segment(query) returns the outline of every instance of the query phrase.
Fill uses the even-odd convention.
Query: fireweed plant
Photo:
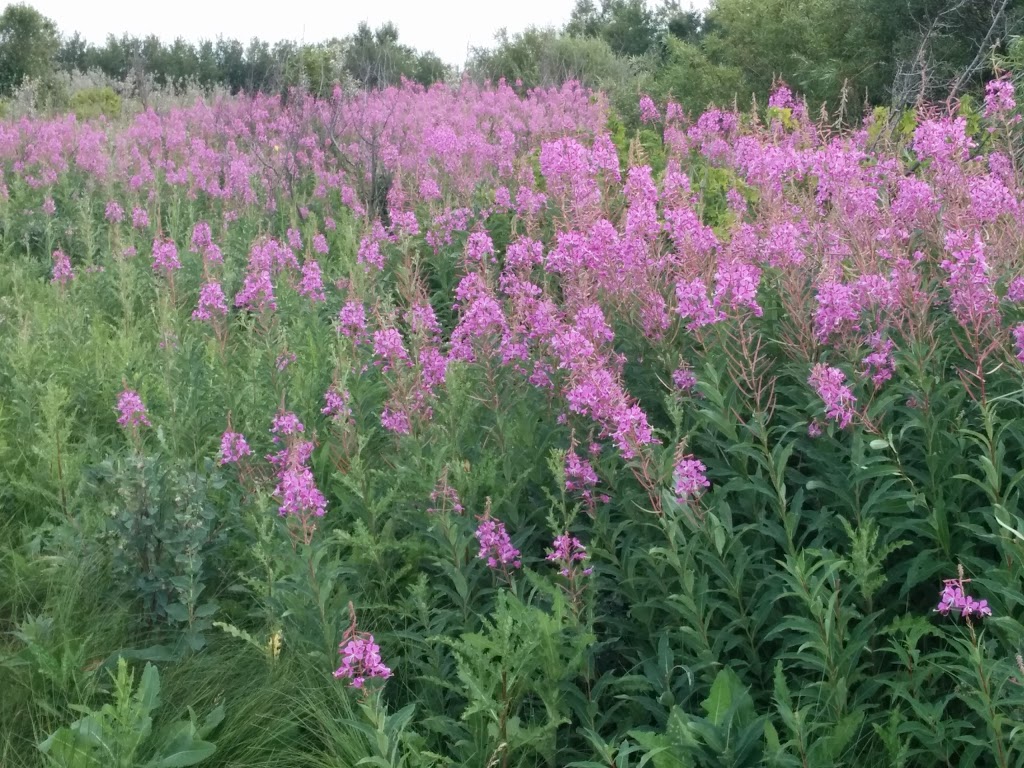
[[[765,108],[686,115],[676,104],[641,100],[644,142],[616,129],[604,96],[572,86],[526,92],[509,84],[393,88],[355,96],[224,99],[112,123],[63,117],[0,122],[0,465],[3,469],[0,689],[25,694],[0,699],[0,763],[43,766],[39,744],[101,703],[116,659],[157,663],[173,723],[225,704],[211,765],[725,766],[1020,765],[1024,739],[1024,511],[1020,506],[1024,448],[1024,136],[1011,79],[1000,79],[974,107],[873,114],[862,125],[837,129],[781,86]]]

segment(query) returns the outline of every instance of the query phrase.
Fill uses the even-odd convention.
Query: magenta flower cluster
[[[707,468],[702,462],[689,455],[681,458],[676,462],[674,470],[674,489],[677,500],[680,504],[686,504],[698,497],[703,489],[710,487],[710,483],[706,476]]]
[[[325,405],[321,409],[321,413],[329,417],[335,422],[346,421],[353,415],[348,404],[351,398],[350,394],[346,391],[339,391],[336,387],[332,386],[325,393],[324,397]]]
[[[227,315],[228,309],[225,296],[220,283],[216,281],[205,282],[200,291],[197,308],[192,312],[192,319],[209,322],[217,315],[223,317]]]
[[[177,247],[173,240],[162,238],[158,238],[153,241],[152,251],[153,269],[157,272],[163,272],[168,275],[182,267],[178,255]]]
[[[252,451],[243,434],[228,430],[223,433],[220,445],[220,457],[219,464],[224,465],[232,463],[236,463],[246,456],[252,455]]]
[[[136,429],[141,426],[151,426],[147,413],[147,409],[138,393],[133,390],[126,389],[119,394],[116,410],[118,414],[117,423],[125,429]]]
[[[499,520],[490,517],[486,517],[480,520],[475,536],[479,543],[478,558],[485,561],[490,569],[504,569],[511,566],[516,569],[521,568],[521,553],[512,544],[504,524]]]
[[[553,539],[553,550],[546,556],[546,560],[554,563],[560,567],[559,572],[563,577],[571,577],[578,573],[585,576],[593,574],[593,567],[578,567],[589,559],[586,549],[577,538],[565,533]]]
[[[74,273],[68,256],[62,251],[58,249],[54,251],[52,255],[53,263],[53,269],[51,283],[63,286],[70,282],[74,277]]]
[[[808,381],[817,394],[824,402],[827,417],[838,424],[840,428],[845,428],[850,424],[855,414],[854,407],[856,399],[849,388],[845,383],[845,375],[840,369],[819,363],[814,365]]]
[[[940,601],[935,610],[944,616],[953,612],[965,618],[991,616],[992,612],[986,599],[978,600],[965,593],[964,584],[968,581],[960,577],[946,580],[945,579]]]
[[[373,635],[357,635],[339,645],[339,652],[342,658],[340,667],[333,672],[334,678],[345,678],[350,680],[350,687],[358,689],[363,688],[367,678],[389,679],[392,675],[392,670],[383,663],[379,647],[376,643]]]
[[[306,428],[294,413],[282,410],[274,418],[271,430],[274,442],[285,444],[282,450],[267,458],[278,469],[278,481],[273,493],[280,503],[279,512],[280,516],[293,516],[300,520],[304,526],[309,524],[311,517],[321,517],[326,513],[327,499],[317,487],[311,468],[307,465],[314,448],[313,442],[301,438]]]

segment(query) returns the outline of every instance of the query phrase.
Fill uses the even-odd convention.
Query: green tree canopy
[[[0,94],[9,95],[27,78],[44,77],[53,71],[60,44],[60,40],[56,24],[28,5],[16,4],[8,6],[0,17]]]

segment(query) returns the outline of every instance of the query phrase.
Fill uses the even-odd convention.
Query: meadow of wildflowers
[[[94,731],[84,725],[47,740],[86,706],[106,700],[118,659],[158,666],[166,709],[210,744],[178,762],[158,762],[184,726],[117,731],[136,757],[116,765],[660,766],[1024,765],[1024,510],[1020,509],[1024,432],[1024,137],[1011,82],[995,81],[981,105],[893,115],[877,110],[863,125],[835,129],[781,86],[766,108],[685,115],[677,104],[640,100],[641,131],[611,134],[605,97],[573,86],[524,92],[505,84],[393,88],[356,96],[229,99],[139,115],[126,124],[58,118],[0,122],[0,505],[0,625],[0,765],[105,765]],[[190,711],[223,707],[224,721],[201,728]]]

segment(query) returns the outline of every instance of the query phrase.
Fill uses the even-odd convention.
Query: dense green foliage
[[[55,24],[31,7],[23,4],[13,4],[7,6],[0,18],[0,95],[8,95],[27,78],[42,77],[49,73],[60,42]]]
[[[521,79],[528,87],[549,82],[532,76],[536,71],[535,62],[548,59],[552,43],[540,47],[533,41],[543,37],[563,39],[567,47],[580,37],[604,41],[616,56],[630,59],[642,76],[633,82],[633,91],[669,94],[694,114],[710,104],[748,103],[752,95],[763,103],[777,79],[797,88],[815,108],[826,102],[834,109],[843,101],[858,114],[863,104],[903,106],[978,89],[991,70],[994,54],[1005,50],[1014,36],[1024,33],[1024,6],[999,0],[911,0],[895,3],[890,0],[714,0],[705,14],[684,10],[674,1],[652,7],[641,0],[580,0],[563,32],[530,30],[520,35],[499,39],[496,50],[479,51],[469,64],[469,71]]]
[[[94,47],[21,4],[0,14],[0,90],[20,119],[0,121],[0,764],[3,768],[354,767],[620,768],[1024,766],[1024,131],[1012,84],[1024,77],[1023,9],[1003,0],[716,0],[706,14],[635,0],[580,0],[563,30],[529,29],[472,54],[462,84],[423,88],[452,74],[436,56],[409,49],[390,24],[317,45],[111,38]],[[168,110],[154,96],[198,87],[211,98]]]
[[[563,28],[498,34],[494,46],[473,51],[463,73],[479,81],[505,79],[528,88],[561,84],[573,80],[608,91],[617,109],[628,116],[640,92],[672,97],[694,115],[710,104],[749,103],[751,96],[762,102],[778,79],[801,91],[815,111],[822,103],[856,117],[864,104],[902,107],[977,91],[992,72],[994,57],[1005,54],[1014,37],[1024,33],[1024,6],[1004,0],[828,0],[714,0],[704,13],[685,8],[676,0],[653,4],[645,0],[580,0]],[[336,84],[378,89],[407,79],[424,85],[452,79],[454,69],[431,52],[418,52],[400,42],[397,28],[390,23],[373,30],[363,22],[354,33],[317,44],[221,39],[196,42],[110,35],[102,45],[86,41],[77,33],[59,38],[55,24],[26,5],[9,6],[0,20],[0,95],[10,97],[23,82],[35,83],[34,106],[40,110],[68,108],[68,84],[53,81],[54,74],[90,73],[107,79],[92,87],[116,87],[122,97],[134,97],[149,106],[153,89],[281,93],[296,89],[328,97]]]
[[[61,119],[4,123],[0,291],[0,761],[5,766],[578,766],[1020,766],[1023,757],[1024,468],[1024,277],[1021,273],[1020,129],[1009,94],[954,116],[908,112],[897,125],[874,116],[858,131],[838,134],[813,123],[787,91],[760,115],[710,112],[693,125],[654,102],[640,107],[646,128],[633,133],[588,92],[485,90],[395,89],[356,98],[228,100],[112,125]],[[373,642],[381,656],[358,688],[337,654],[355,642]],[[381,166],[386,200],[354,187]],[[584,560],[558,559],[559,537],[572,535]],[[243,432],[253,447],[246,456],[221,437]],[[213,285],[235,299],[219,309]]]

